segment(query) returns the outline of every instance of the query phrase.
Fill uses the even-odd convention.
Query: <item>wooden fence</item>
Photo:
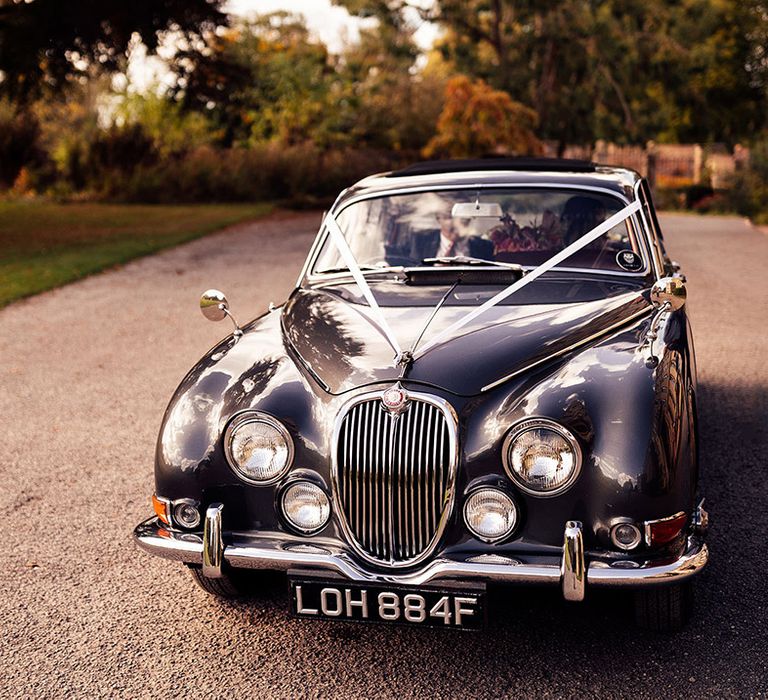
[[[563,157],[592,160],[597,163],[631,168],[648,178],[653,187],[668,188],[686,187],[694,184],[709,183],[715,189],[726,189],[728,177],[749,160],[749,149],[737,145],[731,153],[721,144],[702,145],[698,144],[657,144],[650,142],[645,146],[625,146],[599,141],[593,146],[568,146]],[[548,155],[556,155],[556,146],[547,143]]]

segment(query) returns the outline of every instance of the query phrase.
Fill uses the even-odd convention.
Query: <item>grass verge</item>
[[[266,215],[273,207],[268,204],[163,205],[122,205],[89,203],[65,204],[35,201],[0,201],[0,308],[17,299],[50,289],[116,265],[202,236],[230,225]]]

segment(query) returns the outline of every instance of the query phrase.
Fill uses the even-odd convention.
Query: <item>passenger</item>
[[[607,213],[604,204],[595,198],[582,196],[574,196],[567,201],[563,209],[560,221],[564,232],[563,239],[564,246],[568,246],[590,231],[604,221]]]
[[[439,228],[421,233],[415,233],[411,240],[411,258],[418,261],[435,257],[444,257],[465,256],[489,260],[493,259],[494,246],[492,242],[476,235],[468,236],[462,234],[453,216],[441,212],[435,215]]]

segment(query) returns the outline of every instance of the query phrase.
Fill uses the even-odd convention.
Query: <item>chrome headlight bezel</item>
[[[573,433],[559,423],[549,418],[537,417],[531,417],[523,420],[512,426],[505,438],[502,445],[502,460],[506,473],[518,488],[526,494],[541,498],[547,498],[559,495],[569,489],[575,482],[580,474],[583,460],[581,447]],[[563,483],[552,489],[544,490],[532,488],[515,470],[510,462],[510,453],[515,441],[525,433],[537,429],[547,430],[556,433],[568,443],[573,454],[574,466],[569,476]]]
[[[494,486],[488,485],[482,485],[469,491],[466,495],[462,509],[462,514],[464,525],[473,537],[483,542],[491,544],[498,543],[511,538],[518,528],[520,521],[520,509],[514,498],[510,494],[503,490]],[[506,500],[510,506],[509,511],[511,514],[511,524],[506,531],[500,534],[492,536],[483,534],[471,525],[468,515],[468,510],[473,499],[484,494],[492,495]]]
[[[333,514],[333,510],[331,500],[326,488],[318,483],[314,479],[304,478],[296,478],[288,481],[280,491],[278,500],[279,504],[279,511],[286,524],[293,530],[302,535],[312,535],[317,533],[324,529],[329,523]],[[313,527],[302,526],[289,516],[286,506],[286,499],[291,490],[297,487],[309,487],[316,490],[325,500],[326,515],[320,524]]]
[[[230,420],[223,435],[223,449],[228,464],[237,477],[253,485],[266,486],[274,484],[281,480],[289,470],[293,462],[294,454],[294,446],[292,438],[286,427],[277,418],[259,411],[247,410],[235,414]],[[267,479],[260,480],[254,478],[243,471],[233,456],[232,451],[232,444],[236,431],[244,426],[253,423],[262,423],[268,425],[276,430],[284,440],[287,450],[287,456],[286,461],[277,474]]]

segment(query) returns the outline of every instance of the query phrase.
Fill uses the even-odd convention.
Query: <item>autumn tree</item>
[[[533,133],[538,119],[534,111],[515,101],[506,93],[492,88],[481,80],[471,81],[467,76],[456,76],[449,81],[446,87],[445,105],[437,123],[437,133],[429,142],[423,151],[426,157],[448,157],[457,158],[500,153],[512,155],[533,155],[542,153],[542,144]]]

